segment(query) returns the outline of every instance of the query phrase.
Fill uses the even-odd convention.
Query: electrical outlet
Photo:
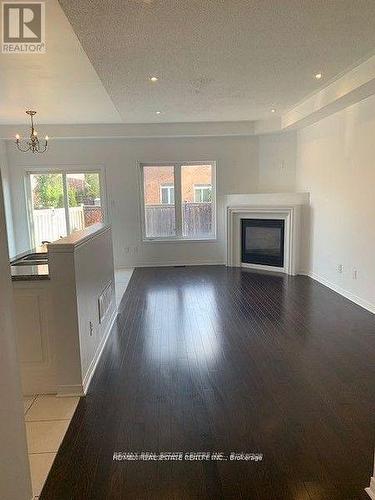
[[[343,266],[344,265],[340,264],[337,266],[337,272],[341,274],[343,273]]]
[[[93,334],[94,327],[92,322],[90,320],[89,325],[89,333],[91,337]]]
[[[357,270],[355,269],[354,268],[352,275],[353,280],[357,280],[358,274]]]

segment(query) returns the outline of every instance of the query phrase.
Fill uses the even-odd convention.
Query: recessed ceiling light
[[[155,76],[151,76],[153,77],[150,77],[150,81],[153,82],[157,82],[158,80],[159,79]]]
[[[156,114],[159,115],[161,114],[161,111],[156,111]]]
[[[274,109],[273,107],[271,110],[271,113],[275,113],[276,111],[275,107]]]
[[[315,76],[316,79],[319,80],[322,78],[322,73],[317,73]]]

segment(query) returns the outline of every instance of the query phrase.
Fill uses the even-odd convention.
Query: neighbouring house
[[[174,204],[175,200],[175,182],[173,169],[168,166],[160,166],[157,168],[149,167],[145,167],[144,177],[148,180],[144,183],[145,203],[147,205]],[[211,165],[188,166],[183,166],[183,177],[181,194],[182,196],[182,202],[189,203],[211,202],[212,186],[212,170]]]

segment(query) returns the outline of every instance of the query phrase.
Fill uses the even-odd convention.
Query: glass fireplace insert
[[[280,219],[241,219],[242,251],[242,262],[246,263],[271,266],[276,267],[284,267],[284,243],[285,221]]]

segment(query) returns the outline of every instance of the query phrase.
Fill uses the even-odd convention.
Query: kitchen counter
[[[11,266],[11,276],[13,281],[22,281],[43,280],[50,280],[49,272],[49,268],[48,264],[46,265],[29,265],[15,266]]]
[[[13,281],[25,281],[42,280],[46,280],[50,279],[49,272],[49,268],[48,264],[36,265],[26,265],[11,265],[11,276]],[[34,248],[27,251],[21,253],[13,257],[10,262],[11,264],[31,253],[47,253],[48,249],[46,245],[42,245],[44,246]]]

